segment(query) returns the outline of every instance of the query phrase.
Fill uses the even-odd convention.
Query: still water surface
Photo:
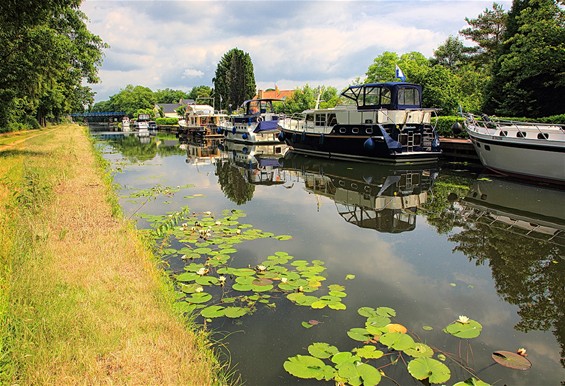
[[[140,229],[150,225],[138,216],[142,213],[161,215],[189,206],[191,211],[220,213],[225,209],[239,209],[248,214],[243,221],[265,231],[294,237],[286,242],[271,238],[249,241],[238,245],[232,266],[254,267],[276,251],[284,251],[298,259],[324,261],[327,281],[345,286],[345,311],[299,307],[281,296],[274,307],[259,307],[255,313],[238,319],[220,318],[206,324],[227,352],[230,361],[247,385],[304,385],[321,383],[292,377],[282,367],[288,356],[308,355],[307,348],[313,342],[327,342],[345,352],[362,344],[347,337],[348,329],[362,327],[365,319],[356,312],[359,307],[391,307],[397,312],[394,322],[402,324],[423,342],[468,361],[475,374],[488,383],[502,385],[559,385],[565,382],[564,358],[565,346],[565,191],[554,188],[531,185],[487,175],[478,165],[377,166],[304,157],[283,151],[281,145],[259,148],[226,143],[217,148],[217,144],[182,143],[173,138],[145,138],[99,135],[99,146],[114,172],[125,215],[137,219]],[[461,342],[441,330],[462,314],[480,322],[484,328],[479,338]],[[498,350],[514,351],[524,346],[533,367],[527,371],[512,370],[492,363],[491,354]],[[184,187],[176,194],[146,199],[132,199],[131,194],[157,186]],[[422,384],[408,375],[402,362],[386,367],[383,371],[400,385]],[[460,366],[450,366],[452,374],[449,385],[466,379],[471,375]],[[182,273],[185,262],[177,258],[168,260],[172,272]],[[311,320],[321,322],[310,329],[300,323]],[[396,384],[384,378],[381,384]]]

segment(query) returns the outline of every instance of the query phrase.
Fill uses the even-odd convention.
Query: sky
[[[342,89],[358,78],[363,79],[368,68],[376,57],[387,51],[395,52],[399,55],[417,50],[428,58],[450,36],[457,36],[461,29],[468,27],[464,17],[473,19],[492,7],[493,1],[466,0],[362,1],[295,1],[279,0],[227,1],[197,0],[139,1],[84,0],[81,10],[88,16],[88,29],[110,46],[104,50],[104,60],[99,70],[100,83],[92,85],[96,102],[108,99],[129,84],[145,86],[154,91],[167,88],[189,92],[194,86],[205,85],[211,87],[218,63],[229,50],[237,48],[251,55],[257,89],[294,89],[298,87],[325,85]],[[508,10],[512,2],[499,0],[498,3]]]

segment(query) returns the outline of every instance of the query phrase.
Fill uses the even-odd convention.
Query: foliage
[[[461,138],[467,138],[468,136],[465,130],[461,130],[458,134],[453,132],[453,125],[457,122],[461,124],[464,122],[464,118],[460,116],[438,116],[437,119],[436,129],[438,133],[441,137],[456,138],[456,137]]]
[[[464,46],[462,41],[457,37],[449,36],[445,43],[434,50],[434,55],[433,64],[439,64],[453,71],[457,70],[463,65],[469,61],[469,53],[471,49]]]
[[[565,90],[565,34],[565,11],[555,0],[515,0],[508,15],[507,26],[504,37],[504,42],[493,68],[492,78],[487,90],[487,95],[484,111],[490,114],[495,113],[501,115],[539,117],[565,113],[565,106],[561,100]]]
[[[333,87],[320,86],[313,88],[306,84],[304,87],[296,89],[291,97],[290,96],[280,108],[286,113],[289,114],[298,113],[308,109],[312,109],[316,107],[316,103],[319,102],[318,107],[321,108],[326,108],[335,107],[339,100],[339,97],[337,89]]]
[[[177,125],[178,123],[178,118],[156,118],[156,124],[161,125]]]
[[[79,10],[80,2],[75,0],[50,0],[44,1],[34,0],[1,2],[0,7],[0,43],[2,50],[0,65],[0,131],[13,130],[26,125],[26,116],[36,116],[39,123],[44,124],[48,121],[60,121],[64,115],[72,111],[83,110],[83,106],[93,102],[93,94],[88,87],[82,86],[83,82],[94,83],[98,82],[97,69],[102,59],[102,51],[106,46],[99,37],[89,32],[86,25],[86,16]]]
[[[225,195],[236,204],[241,205],[250,200],[253,196],[255,189],[255,185],[251,184],[246,181],[239,168],[230,162],[216,162],[216,172],[220,186]]]
[[[492,9],[485,9],[484,12],[474,19],[466,17],[465,20],[470,26],[458,32],[478,45],[468,48],[472,54],[471,58],[478,68],[482,67],[486,68],[488,72],[496,59],[497,52],[501,46],[503,39],[503,35],[506,29],[506,23],[507,15],[500,4],[493,3]]]
[[[189,98],[189,95],[185,92],[181,90],[174,90],[169,88],[165,88],[167,89],[158,90],[153,93],[156,103],[167,103],[165,104],[179,103],[180,100]]]
[[[218,64],[213,81],[214,85],[214,99],[215,105],[221,108],[225,108],[231,105],[233,109],[237,108],[246,100],[251,99],[255,96],[256,88],[253,66],[250,55],[239,49],[233,48],[224,55]]]
[[[206,99],[211,97],[212,93],[212,88],[208,86],[202,85],[201,86],[197,86],[193,87],[188,95],[189,98],[199,103],[203,103]]]

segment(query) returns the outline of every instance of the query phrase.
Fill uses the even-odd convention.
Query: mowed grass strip
[[[96,160],[91,142],[83,128],[75,125],[61,125],[43,135],[31,139],[13,149],[0,151],[0,251],[1,255],[0,302],[1,330],[0,383],[43,384],[215,385],[225,383],[219,376],[221,371],[210,349],[207,337],[172,311],[173,289],[134,227],[120,217],[114,217],[110,189]]]

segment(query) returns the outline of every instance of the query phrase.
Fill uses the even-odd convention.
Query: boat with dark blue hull
[[[416,84],[403,82],[387,82],[350,86],[340,95],[343,103],[333,108],[307,110],[299,115],[285,118],[279,121],[282,129],[278,139],[285,142],[296,152],[324,157],[353,160],[401,163],[435,162],[441,154],[438,135],[432,122],[437,110],[432,108],[422,108],[422,87]]]

